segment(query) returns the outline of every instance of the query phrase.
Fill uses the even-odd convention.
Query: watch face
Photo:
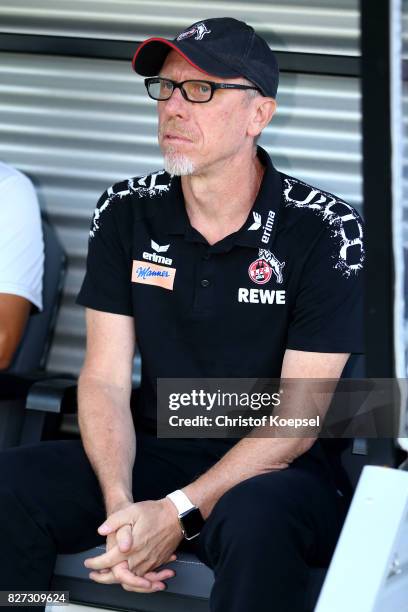
[[[198,536],[204,524],[204,520],[198,508],[193,508],[180,516],[180,522],[183,528],[185,538],[188,540]]]

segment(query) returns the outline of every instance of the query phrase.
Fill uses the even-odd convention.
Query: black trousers
[[[215,581],[210,600],[211,612],[306,612],[305,593],[310,566],[325,566],[329,563],[347,511],[348,500],[340,495],[317,442],[312,449],[294,461],[289,468],[252,477],[231,488],[218,500],[199,537],[186,544],[215,572]],[[79,552],[105,542],[96,530],[106,517],[99,485],[80,440],[57,440],[0,451],[0,590],[48,590],[57,554]],[[146,432],[138,432],[136,459],[133,472],[133,500],[158,499],[192,481],[218,460],[230,448],[224,441],[160,439]]]

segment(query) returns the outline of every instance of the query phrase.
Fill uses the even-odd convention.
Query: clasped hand
[[[125,590],[148,593],[166,589],[166,584],[162,581],[175,575],[174,570],[168,569],[156,570],[160,565],[176,559],[174,552],[183,537],[178,521],[177,511],[171,501],[165,498],[155,501],[147,501],[132,503],[111,514],[103,524],[98,529],[99,534],[107,536],[106,553],[95,557],[86,559],[83,564],[91,570],[89,577],[96,582],[104,584],[120,583]]]

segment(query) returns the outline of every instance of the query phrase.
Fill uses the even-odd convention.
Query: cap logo
[[[182,33],[178,36],[176,40],[180,41],[194,36],[195,40],[202,40],[205,34],[211,33],[211,30],[208,30],[204,23],[200,22],[202,23],[197,24],[190,29]]]

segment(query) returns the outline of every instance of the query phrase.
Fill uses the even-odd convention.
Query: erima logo
[[[269,209],[266,223],[264,227],[264,232],[262,236],[261,241],[266,244],[269,242],[274,222],[275,216],[275,212]]]
[[[211,33],[211,29],[209,31],[203,22],[197,24],[190,29],[182,33],[178,36],[176,40],[180,41],[193,36],[195,40],[202,40],[205,34]]]
[[[142,257],[146,260],[160,264],[171,265],[173,261],[171,258],[164,257],[164,256],[153,253],[143,252]],[[165,245],[161,246],[157,243],[151,239],[151,248],[155,251],[161,253],[167,252],[170,246],[170,244]]]
[[[265,224],[266,225],[262,225],[262,218],[261,214],[253,211],[253,216],[254,222],[248,227],[248,231],[256,231],[262,227],[264,230],[261,240],[263,244],[268,244],[271,236],[275,218],[275,212],[271,210],[268,211],[267,220]]]
[[[260,214],[256,212],[253,212],[254,223],[248,228],[248,231],[252,231],[257,230],[261,227],[262,223],[262,219]]]
[[[170,246],[170,244],[161,246],[157,243],[155,241],[151,240],[151,248],[157,252],[167,252]]]
[[[285,304],[286,296],[286,291],[284,290],[251,289],[243,288],[238,288],[238,302],[244,303],[277,304]]]

